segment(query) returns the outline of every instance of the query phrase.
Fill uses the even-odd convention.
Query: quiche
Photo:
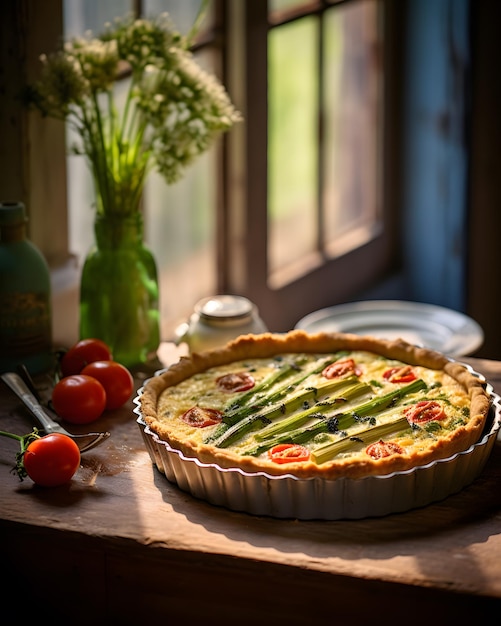
[[[163,441],[186,456],[224,468],[239,468],[246,472],[262,472],[272,476],[287,474],[302,478],[357,478],[407,470],[464,451],[479,440],[487,418],[490,402],[482,381],[463,365],[435,351],[412,345],[402,340],[385,340],[373,337],[339,333],[310,334],[297,330],[282,334],[244,335],[221,348],[185,357],[146,382],[140,400],[141,413],[146,424]]]

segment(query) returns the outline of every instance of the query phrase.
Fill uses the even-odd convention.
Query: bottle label
[[[0,351],[2,355],[19,359],[31,355],[51,351],[51,318],[49,297],[48,293],[32,293],[12,292],[8,294],[0,294]]]

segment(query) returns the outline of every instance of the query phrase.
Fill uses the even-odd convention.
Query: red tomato
[[[130,398],[134,388],[134,381],[132,375],[126,367],[116,361],[108,360],[100,360],[91,363],[84,367],[81,374],[93,377],[101,383],[106,393],[106,410],[112,410],[117,409],[125,404]]]
[[[106,393],[104,388],[98,380],[89,376],[80,374],[62,378],[55,386],[52,393],[52,405],[57,414],[62,418],[71,423],[78,424],[84,424],[92,422],[101,416],[106,406]]]
[[[437,401],[429,401],[423,400],[405,409],[404,413],[409,423],[422,424],[434,420],[440,420],[446,417],[445,411]]]
[[[59,486],[70,481],[80,465],[80,451],[76,443],[70,438],[63,434],[53,433],[40,438],[30,443],[25,452],[23,458],[24,468],[31,479],[40,486],[49,487]]]
[[[383,373],[383,377],[390,382],[395,383],[405,383],[414,381],[417,378],[414,372],[410,366],[406,365],[406,366],[395,367],[387,370]]]
[[[358,376],[361,374],[360,369],[356,365],[354,360],[350,358],[337,361],[327,366],[322,372],[322,374],[325,378],[330,379],[343,376],[349,374],[354,374]]]
[[[63,356],[60,363],[61,372],[63,377],[71,375],[79,374],[86,365],[92,362],[100,360],[112,360],[111,350],[106,343],[98,339],[92,338],[88,338],[78,342],[67,351]]]
[[[220,423],[222,419],[222,413],[214,409],[195,406],[184,413],[181,417],[182,420],[191,426],[201,428]]]
[[[216,381],[217,386],[222,390],[228,392],[240,392],[248,390],[254,387],[255,381],[253,376],[246,372],[239,372],[237,373],[231,373],[218,377]]]
[[[278,444],[268,451],[269,458],[275,463],[282,464],[293,462],[303,462],[308,460],[310,456],[308,449],[298,444]]]
[[[401,454],[405,451],[399,444],[392,442],[384,442],[383,440],[379,440],[379,441],[372,444],[367,447],[366,452],[368,455],[375,459],[379,459],[384,458],[390,456],[394,454]]]

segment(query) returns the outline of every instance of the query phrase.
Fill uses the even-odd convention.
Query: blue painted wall
[[[404,279],[408,299],[442,305],[456,310],[465,311],[465,300],[467,187],[467,148],[465,144],[466,88],[469,69],[468,0],[408,0],[407,42],[404,121],[403,240]]]

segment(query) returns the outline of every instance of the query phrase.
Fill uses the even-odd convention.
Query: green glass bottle
[[[143,221],[140,213],[130,216],[117,218],[98,216],[94,224],[96,238],[95,245],[86,257],[82,271],[80,291],[80,338],[99,338],[110,347],[114,359],[128,367],[142,364],[155,357],[160,342],[159,319],[159,290],[156,264],[152,252],[143,244]]]
[[[0,206],[0,372],[13,371],[20,364],[24,364],[32,375],[50,370],[54,363],[52,344],[51,293],[50,273],[47,262],[37,247],[27,239],[26,232],[27,219],[24,204],[17,202],[2,202]]]

